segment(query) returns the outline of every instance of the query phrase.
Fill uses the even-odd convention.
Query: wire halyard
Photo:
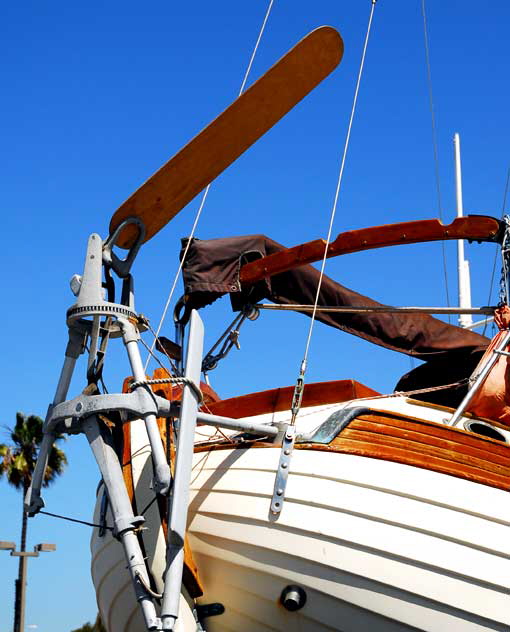
[[[421,6],[422,12],[424,39],[425,57],[427,73],[427,81],[429,97],[429,106],[431,118],[431,125],[433,149],[437,199],[439,216],[442,221],[443,217],[442,196],[441,192],[438,148],[436,126],[434,105],[431,68],[426,13],[425,0],[422,0]],[[441,242],[446,301],[448,306],[450,306],[449,288],[447,270],[445,242]],[[450,316],[447,321],[450,322]]]
[[[156,331],[155,338],[152,344],[145,363],[144,370],[146,371],[159,334],[163,325],[177,285],[189,248],[191,244],[209,192],[211,184],[208,184],[204,192],[192,226],[191,232],[189,236],[176,273],[159,322]],[[241,85],[238,95],[239,97],[243,93],[257,52],[271,12],[274,0],[270,0],[268,7],[246,70]]]
[[[371,7],[363,49],[353,100],[341,162],[330,220],[320,271],[319,279],[304,353],[294,391],[292,402],[292,415],[290,425],[294,426],[298,414],[300,409],[304,390],[305,378],[308,362],[308,358],[312,335],[315,322],[317,309],[324,273],[328,249],[331,239],[332,232],[337,209],[340,192],[351,133],[365,60],[375,7],[377,0],[371,0]]]

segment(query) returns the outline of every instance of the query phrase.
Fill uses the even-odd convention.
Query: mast
[[[471,308],[471,291],[469,262],[465,259],[464,252],[464,240],[458,240],[457,244],[458,274],[458,283],[459,305],[462,308]],[[456,186],[456,195],[457,217],[463,217],[462,181],[460,151],[460,138],[458,133],[454,133],[455,176]],[[471,314],[460,314],[458,321],[461,327],[468,328],[472,327],[473,323]]]

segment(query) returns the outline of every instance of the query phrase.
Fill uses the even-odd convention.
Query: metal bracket
[[[296,431],[295,426],[288,424],[285,430],[285,433],[283,437],[278,466],[270,509],[270,512],[274,519],[277,519],[281,512],[283,505],[289,472],[289,468],[296,436]]]
[[[128,278],[131,266],[144,240],[146,232],[144,223],[137,217],[128,217],[123,221],[107,239],[103,242],[103,261],[112,268],[117,275],[121,278]],[[121,259],[113,252],[113,248],[116,244],[119,236],[123,229],[129,225],[134,225],[138,230],[137,238],[129,250],[125,259]]]
[[[232,322],[205,356],[202,363],[202,371],[206,373],[216,368],[219,361],[227,356],[234,346],[240,351],[239,335],[241,326],[247,319],[253,321],[259,317],[259,310],[250,305],[244,307],[243,311],[235,317]],[[216,354],[214,352],[221,344],[221,347]]]

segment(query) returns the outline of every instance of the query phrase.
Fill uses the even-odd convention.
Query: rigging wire
[[[102,524],[98,524],[91,522],[78,519],[67,516],[41,510],[39,513],[67,521],[84,525],[96,528],[101,528],[112,531],[114,527]],[[140,514],[143,516],[146,512],[152,505],[157,499],[156,494],[151,501],[146,505]]]
[[[506,181],[503,198],[501,214],[501,219],[503,219],[505,212],[510,181],[510,166],[507,171]],[[490,287],[488,297],[489,302],[493,291],[493,287],[495,275],[496,265],[498,256],[498,252],[495,252],[492,270],[491,276]],[[483,330],[482,335],[484,335],[486,330],[487,324],[486,322]]]
[[[42,510],[38,513],[53,517],[76,523],[97,528],[103,528],[108,530],[113,531],[113,527],[105,525],[97,524],[90,522],[77,519],[66,516],[53,513]]]
[[[439,215],[442,222],[443,220],[442,196],[441,192],[437,135],[433,95],[431,68],[426,13],[425,0],[422,0],[421,6],[422,10],[425,56],[427,72],[427,79],[429,98],[429,106],[431,118],[432,136],[435,171],[436,189]],[[444,241],[441,242],[443,265],[443,270],[445,286],[446,300],[448,307],[450,307],[450,302],[448,278],[447,272],[446,249]],[[451,322],[450,315],[447,322]]]
[[[186,256],[194,235],[211,186],[211,184],[208,184],[203,194],[184,252],[182,256],[167,299],[156,332],[156,336],[151,345],[150,351],[147,357],[144,369],[146,371],[158,337],[166,317],[175,289],[177,285]],[[261,40],[269,17],[273,6],[274,0],[270,0],[269,4],[252,53],[238,93],[238,98],[243,93]]]
[[[294,391],[292,403],[292,410],[291,425],[294,425],[301,404],[304,387],[304,380],[307,367],[309,352],[313,330],[316,318],[319,297],[323,279],[329,245],[330,243],[339,197],[352,127],[364,65],[376,2],[378,0],[371,0],[371,7],[359,70],[352,105],[342,156],[330,220],[320,271],[316,294],[304,353]]]

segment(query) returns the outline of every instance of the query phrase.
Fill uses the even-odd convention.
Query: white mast
[[[459,303],[459,307],[471,308],[471,289],[469,263],[464,257],[464,240],[458,240],[458,281]],[[458,133],[454,133],[454,140],[455,171],[456,191],[457,217],[463,217],[462,181],[460,151],[460,138]],[[467,314],[461,314],[459,317],[459,326],[466,328],[470,328],[473,324],[472,316]]]

